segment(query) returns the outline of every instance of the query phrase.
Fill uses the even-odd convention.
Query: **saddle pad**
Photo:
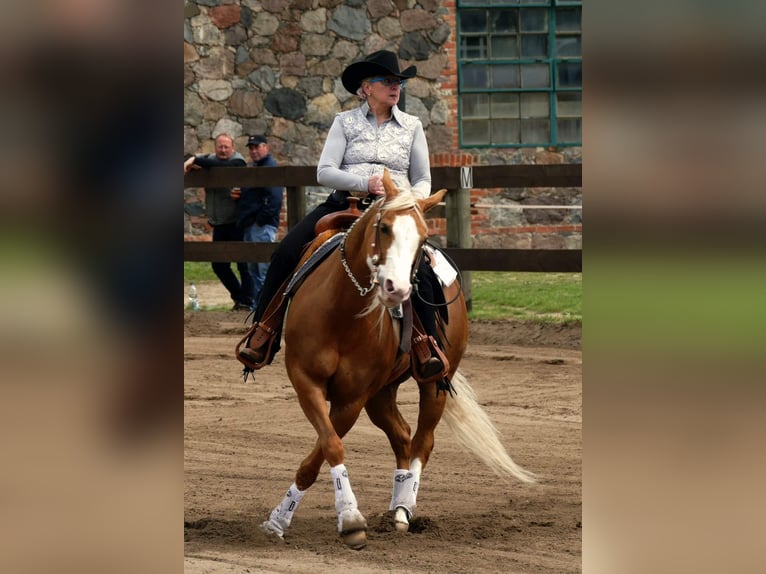
[[[337,248],[344,235],[344,232],[339,232],[328,239],[318,247],[295,273],[285,289],[285,294],[291,296],[309,273],[334,250]]]

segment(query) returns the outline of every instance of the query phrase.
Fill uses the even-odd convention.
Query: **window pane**
[[[562,117],[582,117],[582,93],[557,93],[557,116]]]
[[[503,36],[499,37],[492,37],[491,42],[491,57],[497,59],[514,58],[518,58],[518,51],[516,37],[514,36]]]
[[[461,97],[462,101],[462,108],[461,113],[464,118],[489,118],[489,94],[466,94]]]
[[[581,32],[581,8],[574,8],[568,9],[560,8],[556,10],[555,20],[557,32]]]
[[[548,68],[548,64],[535,64],[533,65],[524,65],[521,70],[522,74],[522,87],[528,88],[543,87],[548,87],[550,83]]]
[[[485,144],[489,144],[489,128],[490,122],[487,120],[464,120],[463,123],[462,140],[463,144],[474,145]]]
[[[521,30],[527,32],[547,32],[547,10],[531,8],[527,9],[521,8]]]
[[[581,36],[573,36],[559,37],[557,36],[555,41],[556,43],[556,57],[581,57]]]
[[[550,124],[549,120],[535,119],[523,119],[521,122],[521,138],[526,143],[542,143],[550,141]]]
[[[490,30],[494,33],[516,33],[518,30],[517,22],[518,14],[518,10],[494,10],[490,12]]]
[[[481,65],[468,64],[462,66],[461,83],[464,88],[485,88],[489,86],[487,66]]]
[[[467,10],[459,12],[460,22],[460,31],[464,33],[487,33],[486,15],[486,11],[482,10]]]
[[[519,120],[493,120],[491,127],[492,131],[491,140],[491,144],[497,144],[520,143],[520,131]]]
[[[492,65],[492,87],[497,88],[519,88],[519,67],[516,65],[500,65]]]
[[[521,117],[526,118],[532,118],[541,117],[546,118],[550,116],[549,105],[549,93],[523,93],[521,96]]]
[[[581,87],[582,83],[581,76],[581,71],[582,63],[566,63],[560,62],[557,64],[558,74],[558,87]]]
[[[486,42],[486,36],[468,37],[462,37],[460,42],[461,50],[460,57],[464,59],[487,59]]]
[[[559,118],[557,122],[558,136],[558,142],[578,142],[582,140],[581,127],[582,121],[580,118],[574,119],[563,119]]]
[[[496,93],[491,95],[491,114],[493,119],[507,117],[519,118],[519,93]]]
[[[521,37],[521,51],[522,57],[546,57],[548,54],[548,39],[546,35],[525,35]]]

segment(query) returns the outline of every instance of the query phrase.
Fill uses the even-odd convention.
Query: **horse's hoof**
[[[346,533],[342,533],[341,537],[344,543],[350,548],[355,550],[359,550],[365,547],[367,542],[366,537],[366,530],[358,530],[352,532]]]
[[[260,528],[266,535],[271,536],[275,536],[284,542],[284,531],[280,527],[275,525],[269,521],[265,521],[261,523]]]
[[[398,532],[407,532],[409,528],[408,515],[407,511],[402,507],[397,507],[394,514],[394,523],[395,527]]]

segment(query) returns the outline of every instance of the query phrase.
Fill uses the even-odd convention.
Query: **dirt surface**
[[[243,384],[233,350],[245,330],[245,312],[184,312],[185,336],[185,570],[186,574],[263,572],[272,573],[449,573],[500,572],[525,573],[581,572],[581,418],[582,412],[580,326],[543,326],[509,322],[471,323],[468,349],[460,367],[502,435],[507,450],[516,462],[539,476],[540,482],[534,485],[505,481],[490,473],[472,454],[458,450],[445,423],[437,428],[435,449],[421,479],[416,515],[407,534],[395,532],[387,511],[391,490],[394,459],[385,435],[363,415],[345,439],[346,463],[359,506],[368,521],[368,545],[358,552],[345,547],[337,536],[333,489],[327,464],[303,501],[283,542],[266,536],[258,528],[294,480],[295,470],[314,444],[316,434],[302,413],[285,371],[281,352],[271,366],[258,372],[255,381]],[[417,414],[417,387],[410,380],[399,391],[400,410],[414,428]]]

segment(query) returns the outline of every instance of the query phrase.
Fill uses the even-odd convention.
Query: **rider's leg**
[[[319,205],[298,223],[280,242],[272,255],[270,263],[253,317],[254,323],[260,323],[264,318],[264,313],[273,299],[278,296],[280,287],[283,283],[294,271],[299,261],[303,247],[314,238],[314,229],[317,221],[325,215],[344,209],[348,206],[348,202],[338,202],[330,198]],[[240,350],[240,354],[251,363],[263,363],[266,357],[266,345],[252,349],[250,339],[246,346]],[[281,316],[274,319],[278,324],[269,324],[269,330],[281,332]],[[275,340],[274,353],[279,349],[279,341]]]
[[[443,344],[438,336],[436,320],[436,308],[428,303],[434,303],[436,299],[434,291],[433,271],[428,262],[422,259],[418,269],[418,293],[413,296],[413,307],[422,324],[426,335],[433,338],[434,343],[443,349]],[[445,371],[445,364],[435,351],[430,347],[425,359],[415,366],[423,378],[431,378]]]

